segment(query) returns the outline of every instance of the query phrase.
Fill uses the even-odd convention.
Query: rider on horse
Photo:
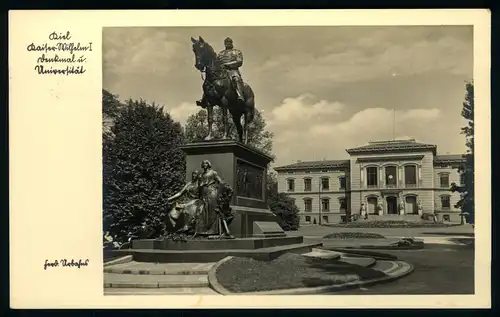
[[[239,69],[243,63],[243,55],[241,51],[234,48],[232,39],[228,37],[224,40],[225,50],[221,51],[217,56],[217,60],[227,73],[230,77],[232,83],[237,95],[238,101],[242,102],[244,101],[243,88],[243,81]],[[202,99],[196,102],[199,106],[203,106]]]

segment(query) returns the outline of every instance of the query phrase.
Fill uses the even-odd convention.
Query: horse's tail
[[[248,119],[248,123],[252,122],[254,120],[255,116],[255,110],[256,112],[255,104],[255,100],[253,91],[250,86],[246,86],[248,87],[247,93],[248,91],[247,102],[247,111],[246,109],[247,114],[246,115]]]

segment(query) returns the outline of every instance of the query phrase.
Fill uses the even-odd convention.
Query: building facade
[[[278,191],[287,193],[293,198],[300,211],[301,223],[316,224],[336,223],[345,220],[346,215],[362,214],[367,213],[369,218],[419,218],[424,214],[436,214],[438,220],[456,222],[460,221],[460,210],[453,206],[460,200],[460,194],[450,192],[451,183],[461,184],[463,180],[458,171],[458,166],[464,162],[463,155],[437,155],[437,145],[419,143],[411,139],[409,140],[381,141],[371,142],[364,146],[348,149],[349,159],[300,162],[275,168],[278,174]]]

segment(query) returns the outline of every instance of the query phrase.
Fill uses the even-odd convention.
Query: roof
[[[466,159],[465,158],[463,154],[454,154],[450,155],[446,154],[448,155],[436,155],[434,158],[434,163],[438,164],[455,163],[465,162]]]
[[[432,151],[435,155],[437,146],[432,144],[428,144],[416,142],[414,139],[410,139],[406,140],[398,140],[378,141],[374,141],[370,142],[366,145],[345,150],[350,154],[366,154],[371,153],[404,152],[409,152],[427,150]]]
[[[349,166],[349,160],[323,160],[321,161],[309,161],[299,162],[287,165],[273,168],[278,171],[290,170],[311,169],[322,169],[346,167]]]

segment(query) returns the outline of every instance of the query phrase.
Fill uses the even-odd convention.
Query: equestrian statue
[[[191,37],[193,52],[195,56],[195,68],[205,74],[202,99],[197,101],[197,105],[207,110],[208,124],[208,134],[204,140],[209,140],[213,139],[213,110],[214,106],[219,106],[222,110],[222,116],[224,129],[222,139],[229,139],[229,126],[227,116],[229,110],[237,130],[239,141],[245,144],[248,144],[248,126],[253,121],[255,113],[255,106],[254,93],[251,87],[243,81],[239,69],[243,63],[243,55],[241,51],[234,48],[232,39],[228,37],[224,41],[225,49],[218,54],[216,54],[213,48],[200,36],[198,40]],[[243,116],[243,127],[241,122]]]

